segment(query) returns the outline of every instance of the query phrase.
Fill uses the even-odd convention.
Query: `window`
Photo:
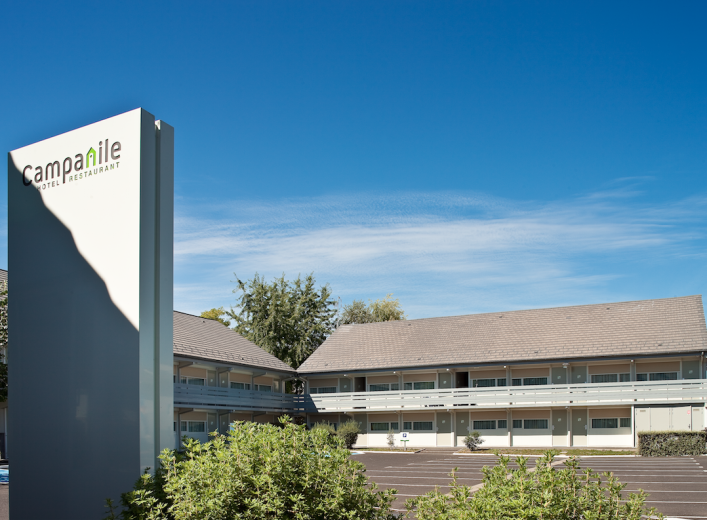
[[[203,386],[205,385],[205,379],[203,378],[187,377],[181,377],[181,383],[184,384]]]
[[[412,383],[404,383],[404,390],[412,390],[413,388]]]
[[[512,422],[514,430],[515,429],[522,429],[523,425],[523,421],[521,420],[513,420]]]
[[[370,385],[369,386],[369,391],[373,392],[380,391],[389,391],[390,389],[390,385],[388,384],[372,384]]]
[[[497,386],[501,387],[505,387],[506,385],[506,378],[500,378],[498,379],[497,380]]]
[[[644,374],[646,373],[642,374],[637,374],[636,379],[638,381],[648,381],[648,374]]]
[[[548,419],[536,419],[534,420],[524,420],[524,429],[548,429]]]
[[[399,383],[391,383],[390,386],[390,390],[393,391],[399,391]]]
[[[592,428],[618,428],[618,418],[608,418],[606,419],[592,419]]]
[[[373,431],[382,431],[387,432],[391,430],[397,432],[399,429],[399,422],[393,422],[390,423],[386,422],[378,422],[376,423],[370,423],[370,429],[373,433]]]
[[[660,381],[673,380],[677,380],[677,372],[671,372],[667,373],[649,373],[649,381]]]
[[[522,386],[522,380],[519,378],[516,378],[512,379],[512,386]]]
[[[623,428],[631,428],[631,418],[629,417],[625,417],[627,418],[620,418],[620,427]]]
[[[337,387],[313,387],[315,388],[310,388],[310,394],[335,393],[337,392]]]
[[[613,383],[618,382],[618,374],[600,374],[598,375],[591,375],[591,383]]]
[[[507,429],[507,420],[498,420],[498,429]]]
[[[188,421],[188,432],[192,433],[196,433],[205,432],[206,430],[206,422],[204,421]]]
[[[176,431],[176,421],[174,421],[173,424],[173,431],[177,432]]]
[[[619,381],[622,382],[630,382],[630,373],[621,373],[623,374],[619,374]]]
[[[473,382],[473,387],[495,387],[496,385],[496,379],[474,379]]]
[[[433,382],[414,382],[413,385],[414,390],[423,390],[434,389],[435,387],[435,383]]]
[[[230,382],[230,388],[235,389],[246,390],[250,390],[250,384],[244,383],[234,382]]]
[[[257,391],[264,392],[272,392],[272,386],[270,385],[255,385]]]
[[[408,431],[411,430],[412,430],[412,423],[410,422],[404,422],[404,429]]]
[[[494,420],[486,420],[482,421],[473,421],[473,429],[476,430],[489,430],[496,429],[496,421]]]
[[[198,433],[206,431],[206,421],[181,421],[181,431],[183,432]]]
[[[524,378],[523,381],[523,385],[546,385],[547,383],[547,377],[535,377],[533,378]]]
[[[425,421],[421,422],[413,422],[413,430],[416,431],[432,431],[433,429],[433,422],[431,421]]]

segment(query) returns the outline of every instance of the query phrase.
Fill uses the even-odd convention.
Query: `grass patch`
[[[633,450],[610,450],[588,449],[557,449],[560,455],[577,456],[600,455],[637,455],[637,451]],[[500,453],[512,455],[542,455],[548,450],[538,449],[510,448],[492,449],[479,449],[472,452],[465,448],[458,451],[457,453],[468,453],[491,454]]]

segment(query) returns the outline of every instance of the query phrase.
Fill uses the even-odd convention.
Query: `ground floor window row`
[[[594,429],[604,429],[631,428],[631,417],[623,417],[621,418],[593,418],[590,426]],[[535,430],[549,430],[549,419],[512,419],[512,429]],[[485,430],[508,430],[508,422],[505,418],[500,420],[476,420],[472,421],[472,430],[482,431]],[[433,431],[433,421],[407,421],[403,423],[403,429],[407,431]],[[399,432],[399,422],[370,422],[369,427],[371,432],[389,432],[387,431]]]

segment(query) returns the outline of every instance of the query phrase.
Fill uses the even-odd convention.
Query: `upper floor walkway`
[[[492,408],[567,407],[608,406],[640,404],[670,404],[680,402],[703,402],[707,400],[707,379],[694,380],[630,382],[615,383],[505,387],[416,390],[347,393],[331,393],[310,395],[312,406],[320,413],[340,412],[406,411],[444,409],[454,410]]]
[[[707,401],[707,379],[694,380],[630,382],[594,384],[547,385],[512,387],[469,388],[337,393],[299,395],[184,384],[174,384],[174,405],[178,408],[225,409],[236,411],[255,411],[296,414],[307,413],[337,413],[391,411],[406,411],[444,409],[453,410],[503,408],[615,406],[658,404],[690,403]]]

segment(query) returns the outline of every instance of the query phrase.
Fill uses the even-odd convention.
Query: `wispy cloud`
[[[622,299],[626,296],[612,284],[631,274],[636,265],[648,261],[673,261],[702,254],[698,245],[704,241],[703,223],[707,207],[707,199],[696,197],[658,206],[641,205],[632,189],[626,186],[576,199],[550,203],[511,201],[473,193],[402,193],[387,195],[359,194],[263,202],[234,201],[216,206],[182,199],[175,225],[176,308],[192,312],[232,303],[233,271],[241,278],[250,278],[256,271],[268,277],[313,272],[320,283],[328,282],[345,303],[354,298],[375,298],[391,292],[400,297],[409,316],[416,317]]]

